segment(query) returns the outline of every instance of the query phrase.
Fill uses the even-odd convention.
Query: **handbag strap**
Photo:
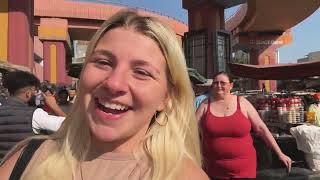
[[[16,163],[12,172],[10,176],[9,180],[19,180],[24,171],[32,157],[35,152],[44,141],[44,139],[31,139],[27,146],[26,147],[23,151]]]

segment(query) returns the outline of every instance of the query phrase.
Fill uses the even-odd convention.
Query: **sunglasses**
[[[225,85],[230,84],[230,82],[218,81],[213,81],[212,85],[214,86],[218,86],[220,83],[220,86],[227,86]]]

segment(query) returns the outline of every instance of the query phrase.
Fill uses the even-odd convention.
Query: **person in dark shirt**
[[[7,88],[10,95],[7,99],[3,101],[0,107],[0,160],[6,153],[6,152],[18,142],[34,134],[40,134],[41,130],[52,131],[56,131],[59,127],[66,117],[63,117],[62,111],[57,104],[54,97],[44,96],[46,104],[52,108],[58,116],[52,116],[40,108],[34,106],[30,106],[30,104],[34,104],[36,94],[39,87],[40,83],[39,79],[31,73],[22,71],[14,71],[12,72],[8,72],[3,78],[3,84],[5,88]]]
[[[69,95],[68,91],[64,88],[63,88],[59,90],[57,94],[57,100],[60,107],[65,113],[68,113],[69,112],[72,105],[73,104],[69,102],[68,99]]]

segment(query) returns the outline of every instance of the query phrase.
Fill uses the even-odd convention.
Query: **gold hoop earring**
[[[156,121],[158,125],[163,126],[165,126],[167,124],[168,120],[168,114],[165,112],[163,112],[165,117],[164,116],[164,121],[163,122],[159,122],[158,120],[157,113],[155,115],[155,121]]]

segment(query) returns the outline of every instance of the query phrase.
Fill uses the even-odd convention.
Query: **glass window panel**
[[[195,32],[189,32],[185,34],[184,41],[184,46],[186,59],[188,67],[196,69],[200,74],[205,75],[206,75],[207,54],[207,45],[206,47],[207,39],[207,32],[205,31],[197,31]]]

